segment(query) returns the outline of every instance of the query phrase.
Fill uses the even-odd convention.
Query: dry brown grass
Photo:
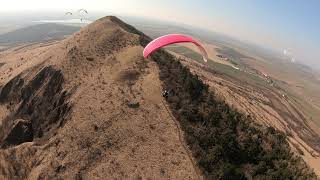
[[[63,125],[55,131],[53,135],[46,139],[42,138],[7,149],[0,149],[0,179],[50,179],[54,178],[73,179],[198,179],[197,175],[192,163],[179,138],[179,134],[166,109],[162,103],[162,99],[157,67],[155,63],[143,59],[139,36],[126,30],[135,31],[120,23],[112,17],[106,17],[84,28],[73,36],[62,41],[49,44],[36,44],[8,50],[0,53],[0,63],[7,63],[1,67],[0,84],[4,85],[11,79],[23,71],[28,72],[30,79],[36,75],[35,66],[52,66],[61,71],[65,80],[63,88],[72,94],[69,101],[72,105],[71,113]],[[5,104],[0,104],[1,116],[6,116]],[[132,108],[128,107],[128,103],[139,103],[139,107]],[[9,68],[13,68],[12,72],[8,73]]]

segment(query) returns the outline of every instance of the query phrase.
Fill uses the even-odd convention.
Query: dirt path
[[[184,136],[182,132],[181,133],[181,128],[179,123],[168,108],[166,104],[163,100],[161,100],[162,104],[165,108],[170,117],[175,124],[176,126],[177,132],[178,130],[179,140],[180,142],[187,154],[193,166],[193,168],[197,175],[197,177],[199,180],[203,179],[201,175],[201,173],[197,166],[197,165],[194,160],[192,156],[192,154],[186,144],[184,140]]]

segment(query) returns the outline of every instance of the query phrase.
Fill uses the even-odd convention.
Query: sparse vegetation
[[[160,70],[160,78],[164,83],[165,89],[172,89],[173,93],[167,100],[173,113],[180,123],[185,133],[186,140],[192,151],[194,156],[204,175],[208,179],[316,179],[314,172],[304,163],[302,159],[294,155],[291,151],[285,135],[271,127],[265,128],[254,124],[251,118],[242,114],[231,108],[224,102],[218,99],[213,92],[209,91],[208,86],[202,83],[197,76],[190,73],[189,69],[185,67],[171,55],[162,51],[158,51],[151,56],[158,63]]]
[[[129,103],[127,104],[129,108],[135,108],[133,109],[138,108],[140,107],[140,106],[139,102],[135,103]]]

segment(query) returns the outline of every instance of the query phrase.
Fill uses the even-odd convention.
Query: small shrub
[[[129,108],[139,108],[140,106],[139,102],[135,103],[129,103],[127,104]]]

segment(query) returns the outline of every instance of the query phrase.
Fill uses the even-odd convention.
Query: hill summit
[[[12,49],[2,54],[1,81],[2,86],[0,96],[1,110],[3,114],[0,130],[0,179],[50,179],[54,178],[71,179],[101,179],[108,178],[133,179],[147,178],[196,179],[196,174],[188,154],[181,143],[177,127],[161,96],[161,83],[159,79],[159,70],[155,62],[145,60],[142,56],[143,45],[148,39],[145,35],[115,17],[106,17],[96,21],[63,41],[38,44]],[[11,72],[2,71],[5,69]]]

